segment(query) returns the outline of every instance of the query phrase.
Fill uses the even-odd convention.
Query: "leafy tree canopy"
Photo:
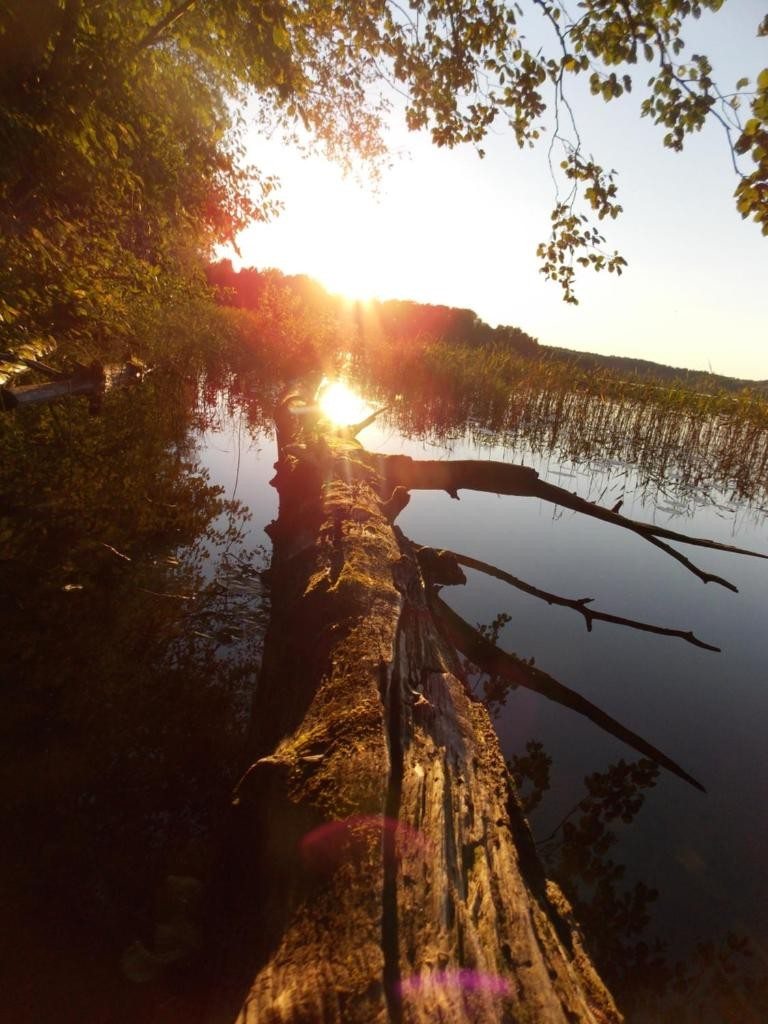
[[[714,118],[723,126],[739,177],[736,192],[737,209],[768,232],[768,69],[724,92],[714,83],[708,57],[685,52],[682,34],[688,21],[721,6],[722,0],[586,0],[571,14],[560,0],[529,0],[524,7],[495,0],[344,0],[268,0],[262,4],[244,0],[7,0],[0,12],[0,338],[5,348],[47,331],[92,344],[97,335],[131,341],[155,323],[159,306],[188,288],[201,253],[235,234],[250,218],[267,216],[274,208],[274,182],[242,164],[242,101],[252,99],[260,123],[292,132],[302,128],[336,160],[375,162],[385,155],[385,117],[395,92],[401,95],[409,128],[428,130],[437,146],[481,145],[490,128],[506,123],[521,148],[549,140],[551,157],[564,184],[552,215],[551,236],[538,247],[543,269],[571,303],[577,266],[621,273],[624,259],[605,250],[600,222],[620,214],[614,175],[585,153],[570,111],[566,89],[575,76],[587,76],[594,97],[611,102],[640,85],[645,91],[641,112],[664,128],[663,144],[681,150],[686,137]],[[539,16],[552,44],[536,50],[526,42],[524,19]],[[768,17],[755,30],[768,35]]]

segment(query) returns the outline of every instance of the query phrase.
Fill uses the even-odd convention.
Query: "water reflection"
[[[682,1024],[718,1024],[733,1020],[759,1022],[768,1018],[768,972],[764,956],[749,936],[729,931],[714,940],[700,941],[684,960],[676,957],[664,940],[648,932],[656,902],[665,896],[616,859],[620,831],[635,823],[649,793],[658,783],[658,767],[646,759],[628,763],[622,760],[585,777],[581,798],[536,845],[548,873],[562,887],[586,935],[598,966],[628,1021],[638,1024],[672,1021]],[[516,755],[507,763],[527,813],[533,812],[546,797],[552,783],[553,760],[538,741],[527,741],[525,753]]]

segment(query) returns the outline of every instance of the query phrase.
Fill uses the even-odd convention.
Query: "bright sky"
[[[640,85],[651,73],[643,63],[635,69],[636,92],[609,104],[589,97],[578,79],[571,93],[584,147],[608,168],[616,168],[624,213],[618,221],[605,223],[608,250],[619,249],[630,264],[622,277],[584,272],[577,285],[579,307],[563,304],[558,286],[544,282],[534,250],[547,235],[554,191],[546,163],[546,149],[522,152],[502,129],[487,141],[484,161],[469,147],[450,151],[435,149],[427,138],[393,126],[392,147],[406,152],[385,175],[377,197],[319,157],[308,159],[276,140],[254,135],[249,141],[249,156],[264,172],[278,174],[285,210],[273,223],[252,225],[239,237],[243,265],[309,274],[331,289],[355,297],[399,298],[470,308],[489,323],[517,325],[543,343],[599,353],[641,357],[673,365],[754,379],[768,379],[768,241],[753,222],[741,221],[731,194],[736,183],[722,129],[714,124],[688,142],[682,155],[662,149],[662,131],[639,117]],[[714,64],[714,78],[727,92],[742,75],[754,79],[768,63],[768,39],[754,35],[765,10],[760,0],[731,0],[719,14],[705,17],[682,34],[691,51],[708,53]]]

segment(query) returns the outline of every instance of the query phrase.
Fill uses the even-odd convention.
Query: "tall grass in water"
[[[758,505],[768,504],[768,402],[747,393],[710,395],[644,380],[625,381],[603,373],[596,376],[564,362],[528,359],[505,347],[459,345],[424,339],[383,344],[357,358],[361,380],[381,400],[393,404],[392,423],[405,434],[423,436],[441,443],[468,435],[476,443],[526,449],[540,455],[556,454],[560,459],[579,464],[608,460],[633,465],[646,485],[661,489],[672,480],[681,493],[720,492],[728,500],[746,500]]]

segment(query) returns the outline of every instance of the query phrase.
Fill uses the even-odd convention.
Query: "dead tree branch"
[[[492,675],[502,676],[514,686],[521,686],[534,691],[563,706],[568,707],[587,718],[606,732],[614,736],[701,791],[707,792],[700,783],[661,751],[573,690],[559,682],[545,672],[500,649],[458,615],[434,593],[430,595],[430,606],[446,636],[463,655],[480,669]]]
[[[373,455],[372,459],[390,488],[400,485],[410,489],[444,490],[454,496],[460,488],[499,494],[539,498],[630,531],[664,551],[705,583],[713,581],[737,593],[737,589],[733,584],[719,576],[705,572],[663,541],[669,540],[714,550],[763,558],[768,555],[704,538],[693,537],[653,524],[639,522],[588,501],[560,487],[541,480],[534,468],[491,461],[460,460],[450,461],[414,460],[406,456],[391,456]]]
[[[549,604],[570,608],[583,616],[587,629],[591,633],[593,621],[601,621],[655,634],[679,638],[700,648],[715,652],[720,652],[720,648],[702,641],[691,630],[682,630],[655,625],[596,610],[590,607],[593,598],[586,597],[575,599],[566,598],[541,589],[527,583],[497,567],[469,556],[451,551],[444,551],[459,564],[503,581],[530,595],[545,601]]]

